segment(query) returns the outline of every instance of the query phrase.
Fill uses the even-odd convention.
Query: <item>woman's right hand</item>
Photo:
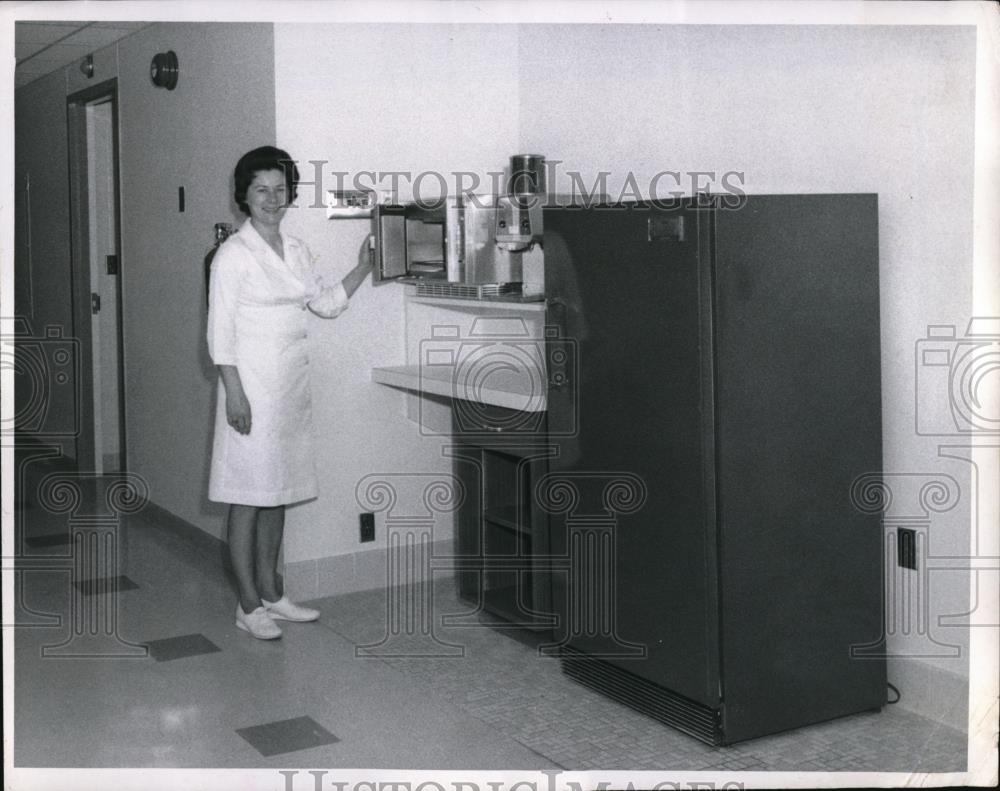
[[[250,433],[252,420],[250,404],[242,390],[236,391],[227,390],[226,399],[226,411],[228,424],[239,433],[245,435]]]

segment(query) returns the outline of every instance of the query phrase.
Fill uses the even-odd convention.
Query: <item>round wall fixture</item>
[[[89,53],[80,64],[80,70],[88,79],[93,77],[95,69],[93,55]]]
[[[170,90],[174,89],[178,81],[179,65],[175,52],[171,51],[156,54],[152,60],[150,68],[150,74],[153,84],[159,87],[164,87]]]

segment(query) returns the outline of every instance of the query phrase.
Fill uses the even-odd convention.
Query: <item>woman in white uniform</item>
[[[307,345],[309,312],[331,319],[341,313],[370,268],[362,261],[342,281],[326,287],[316,273],[313,260],[305,244],[279,230],[288,204],[294,199],[298,172],[287,152],[267,145],[242,156],[234,172],[236,203],[249,218],[218,250],[212,264],[208,326],[208,347],[220,377],[208,499],[229,504],[228,529],[229,552],[239,591],[235,625],[260,639],[280,638],[281,630],[274,620],[314,621],[320,612],[294,604],[284,593],[277,569],[286,505],[317,496],[312,437]]]

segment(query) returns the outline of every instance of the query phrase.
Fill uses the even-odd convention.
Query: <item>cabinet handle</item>
[[[28,275],[26,279],[29,287],[29,295],[33,278],[32,269],[33,260],[32,249],[32,226],[31,203],[31,186],[30,171],[25,174],[24,180],[25,228],[27,263]],[[29,296],[29,309],[33,314],[33,299]]]

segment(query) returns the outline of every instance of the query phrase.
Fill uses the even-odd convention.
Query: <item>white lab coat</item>
[[[258,506],[276,506],[316,497],[317,489],[314,458],[307,343],[308,309],[330,319],[347,308],[348,298],[341,282],[327,288],[317,275],[311,254],[303,242],[283,233],[284,261],[275,253],[248,221],[220,246],[212,262],[208,324],[208,350],[216,365],[236,365],[251,411],[251,431],[244,436],[227,423],[225,386],[219,378],[209,495],[211,501]]]

